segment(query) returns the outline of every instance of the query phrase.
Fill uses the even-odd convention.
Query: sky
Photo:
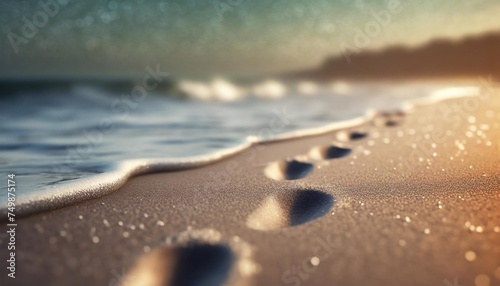
[[[0,76],[25,75],[129,75],[143,73],[146,66],[160,65],[161,69],[178,75],[256,75],[314,68],[330,56],[341,55],[345,46],[356,47],[357,51],[382,49],[392,45],[418,46],[437,38],[458,39],[464,36],[499,30],[498,19],[500,12],[500,0],[260,0],[214,0],[142,1],[138,0],[108,1],[45,0],[37,1],[1,0],[0,5],[0,25],[1,29],[0,54]],[[356,38],[360,33],[364,33],[368,39],[363,45],[356,45]],[[374,12],[390,16],[381,24],[377,24]]]

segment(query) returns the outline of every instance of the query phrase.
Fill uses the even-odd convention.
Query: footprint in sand
[[[335,159],[344,157],[350,154],[352,149],[340,147],[335,145],[330,145],[328,146],[321,146],[315,147],[310,150],[309,155],[312,159],[316,160],[320,160]]]
[[[234,259],[234,255],[228,246],[220,244],[197,244],[183,246],[167,247],[157,249],[142,257],[130,271],[122,281],[122,286],[156,286],[171,285],[175,286],[180,285],[186,286],[203,285],[223,285],[229,275]]]
[[[294,180],[303,178],[313,171],[314,165],[306,162],[302,162],[297,160],[286,160],[282,161],[279,161],[268,164],[264,171],[265,175],[269,178],[276,180]]]
[[[378,127],[392,127],[401,125],[403,122],[404,118],[406,115],[403,111],[399,111],[395,110],[397,111],[388,111],[380,112],[377,117],[376,116],[373,120],[373,124]]]
[[[334,197],[318,190],[294,190],[294,191],[282,193],[270,196],[263,200],[259,207],[248,216],[246,224],[249,228],[262,231],[267,231],[300,225],[321,217],[330,211],[334,204]]]
[[[345,131],[341,131],[337,132],[336,136],[337,140],[345,142],[350,141],[355,141],[363,139],[367,137],[368,135],[368,133],[367,132],[357,131],[353,131],[343,130]]]

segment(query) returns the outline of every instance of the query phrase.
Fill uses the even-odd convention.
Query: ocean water
[[[212,153],[242,144],[250,135],[261,140],[270,139],[285,133],[324,125],[364,115],[370,109],[391,110],[400,108],[408,100],[427,97],[443,86],[426,84],[352,84],[341,82],[323,84],[303,83],[286,83],[268,80],[261,84],[239,85],[223,79],[207,82],[178,81],[174,90],[151,90],[139,100],[126,96],[130,87],[116,88],[101,88],[97,85],[76,83],[60,88],[43,85],[37,89],[0,91],[0,174],[16,173],[17,190],[24,193],[35,193],[46,188],[114,170],[119,162],[134,159],[177,159]],[[5,189],[5,183],[0,188]]]

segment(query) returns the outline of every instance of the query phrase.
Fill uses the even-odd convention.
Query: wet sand
[[[366,124],[317,136],[257,145],[251,149],[208,166],[182,171],[146,175],[133,178],[120,189],[106,196],[75,205],[18,219],[17,240],[17,271],[15,281],[2,274],[1,285],[162,285],[169,282],[179,285],[361,285],[500,285],[500,97],[497,92],[486,96],[456,99],[418,108],[409,113],[393,112],[381,113]],[[6,236],[0,242],[2,257],[6,257]]]

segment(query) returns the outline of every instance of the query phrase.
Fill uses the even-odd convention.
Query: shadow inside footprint
[[[368,134],[367,132],[355,131],[344,130],[336,133],[336,136],[337,140],[344,142],[360,140],[366,138]]]
[[[127,286],[164,285],[185,285],[189,286],[202,285],[223,285],[229,275],[234,258],[234,256],[229,247],[222,245],[200,244],[194,244],[192,245],[160,248],[142,257],[138,262],[134,268],[130,271],[125,279]]]
[[[265,168],[264,172],[267,177],[276,180],[294,180],[306,177],[309,173],[313,171],[314,167],[312,164],[295,160],[289,161],[280,161],[271,163]]]
[[[297,192],[293,196],[293,203],[290,209],[289,220],[291,226],[299,225],[315,219],[320,217],[327,213],[332,207],[334,203],[334,199],[333,196],[327,194],[319,191],[313,190],[306,190]]]
[[[331,146],[321,146],[312,148],[310,152],[309,151],[309,156],[314,159],[317,160],[333,159],[345,157],[351,153],[351,149],[339,147],[334,145],[329,145]]]
[[[354,131],[350,133],[350,140],[360,140],[366,137],[367,135],[367,133],[365,132],[360,132]]]
[[[318,218],[328,213],[334,204],[334,200],[333,196],[317,190],[295,190],[293,191],[267,197],[255,211],[251,213],[247,219],[247,227],[257,230],[266,231],[300,225]]]
[[[213,245],[205,244],[203,245],[197,245],[180,248],[177,251],[177,255],[178,261],[175,270],[171,285],[222,285],[227,278],[233,261],[233,254],[227,246],[221,245]]]
[[[403,111],[395,110],[397,111],[388,111],[380,112],[378,117],[374,119],[373,123],[374,123],[375,126],[379,126],[394,127],[402,124],[403,120],[406,115]]]
[[[385,126],[389,127],[393,127],[397,126],[401,124],[401,121],[392,120],[388,120],[385,122]]]

